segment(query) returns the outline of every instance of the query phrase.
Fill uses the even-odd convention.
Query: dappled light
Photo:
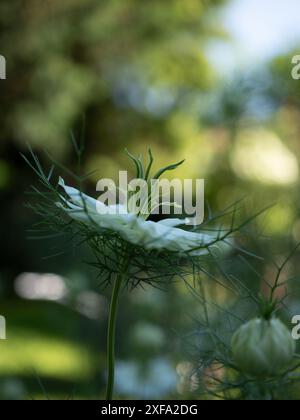
[[[300,54],[299,1],[291,0],[285,2],[230,0],[100,0],[59,1],[13,0],[0,3],[0,56],[6,59],[6,78],[0,77],[1,100],[0,159],[1,232],[0,281],[0,400],[55,399],[109,399],[108,335],[115,346],[115,399],[170,399],[179,400],[300,399],[299,335],[285,347],[283,337],[292,336],[293,317],[300,314],[300,176],[300,80],[293,77],[292,57]],[[99,214],[96,200],[100,195],[99,180],[107,179],[118,183],[120,170],[148,185],[157,180],[204,180],[204,223],[187,225],[185,211],[171,192],[164,205],[173,209],[164,215],[163,205],[145,203],[146,212],[135,212],[124,204],[125,214]],[[114,342],[110,329],[116,288],[118,305]],[[121,193],[134,197],[134,190],[126,187]],[[282,368],[273,370],[270,360]],[[256,338],[262,330],[265,340]]]

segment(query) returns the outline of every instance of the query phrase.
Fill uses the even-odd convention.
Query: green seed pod
[[[281,373],[284,369],[288,368],[293,358],[296,349],[295,342],[288,328],[278,319],[274,318],[267,320],[261,318],[257,318],[248,322],[237,330],[232,339],[232,349],[234,361],[239,369],[243,372],[251,376],[260,378],[274,376]]]

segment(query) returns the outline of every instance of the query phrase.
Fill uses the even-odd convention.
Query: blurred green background
[[[76,169],[76,160],[70,141],[70,129],[79,132],[84,116],[86,128],[86,147],[83,165],[86,172],[97,169],[87,185],[89,193],[96,196],[95,183],[101,177],[117,178],[119,169],[127,169],[128,161],[123,152],[126,146],[133,154],[144,153],[151,145],[158,167],[185,158],[188,162],[177,171],[180,178],[206,178],[206,197],[215,213],[246,195],[249,208],[257,211],[276,202],[276,207],[257,220],[257,227],[263,234],[263,240],[252,238],[251,249],[259,254],[273,256],[279,263],[300,238],[299,168],[300,148],[300,82],[291,78],[291,57],[300,51],[300,32],[294,20],[300,11],[299,2],[291,0],[284,2],[229,0],[43,0],[12,0],[0,3],[0,53],[7,59],[7,80],[1,80],[0,149],[0,192],[1,198],[0,313],[7,319],[7,341],[0,341],[0,399],[49,398],[103,398],[105,383],[105,345],[109,290],[101,290],[92,269],[81,261],[89,259],[86,249],[73,249],[71,244],[30,240],[28,230],[37,219],[23,204],[29,199],[24,193],[35,180],[34,175],[21,158],[20,152],[26,153],[28,142],[47,165],[44,148],[70,168]],[[122,297],[118,328],[118,370],[116,394],[124,398],[188,398],[190,388],[184,386],[184,374],[191,366],[182,344],[185,336],[195,328],[194,322],[202,309],[181,281],[163,291],[153,289],[137,290]],[[274,271],[266,260],[259,267],[265,279],[271,280]],[[288,302],[295,314],[300,312],[300,299],[292,294]],[[287,275],[298,273],[299,258],[294,258],[287,268]],[[221,303],[227,304],[228,295],[220,288],[216,293]],[[238,275],[251,283],[251,279],[241,265]],[[61,247],[66,247],[66,254],[51,258]],[[264,282],[252,286],[264,293]]]

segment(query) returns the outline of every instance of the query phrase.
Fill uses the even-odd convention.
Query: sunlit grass
[[[9,331],[8,340],[0,342],[0,350],[1,354],[0,361],[0,375],[20,375],[25,374],[34,376],[35,375],[52,378],[69,380],[86,379],[91,375],[92,371],[93,357],[84,347],[70,341],[59,338],[55,338],[28,330],[13,329]]]

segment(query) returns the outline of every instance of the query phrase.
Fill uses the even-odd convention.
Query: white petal
[[[170,219],[165,219],[158,222],[158,224],[159,224],[170,227],[174,227],[178,226],[183,225],[187,222],[186,221],[185,219],[181,219],[169,218]]]
[[[105,207],[105,211],[99,213],[97,210],[98,201],[86,195],[71,187],[66,186],[62,178],[58,184],[63,187],[66,193],[72,201],[62,198],[69,208],[60,205],[67,214],[72,218],[78,221],[97,226],[113,231],[118,232],[123,239],[133,244],[138,245],[150,250],[166,250],[179,253],[183,253],[190,252],[190,255],[202,255],[208,253],[207,247],[214,243],[216,238],[215,236],[202,233],[192,232],[178,228],[177,226],[183,225],[186,221],[182,219],[167,219],[157,223],[150,221],[146,221],[134,214],[129,214],[124,206],[119,205],[115,206],[107,206],[103,203],[99,204]]]
[[[85,206],[90,210],[96,211],[97,207],[97,203],[100,203],[97,200],[84,194],[78,190],[72,187],[67,186],[64,181],[61,177],[59,180],[59,185],[64,189],[66,193],[71,199],[73,203],[81,207]]]

